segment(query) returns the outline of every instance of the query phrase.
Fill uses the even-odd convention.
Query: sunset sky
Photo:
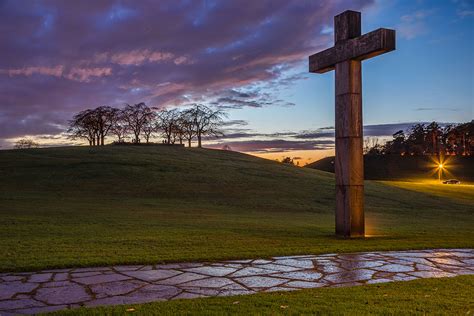
[[[418,122],[436,121],[450,123],[468,122],[473,119],[474,91],[474,2],[467,0],[437,0],[291,1],[286,0],[256,1],[157,1],[151,0],[129,1],[109,0],[87,1],[50,1],[0,0],[0,149],[9,148],[17,138],[28,136],[46,145],[73,144],[63,134],[67,121],[77,111],[102,105],[119,106],[143,102],[156,107],[182,107],[196,102],[219,107],[229,113],[225,136],[207,143],[208,147],[221,148],[227,144],[233,149],[274,159],[285,156],[300,157],[303,164],[333,152],[334,98],[334,76],[333,72],[320,75],[308,73],[308,56],[333,45],[333,16],[348,9],[362,11],[362,33],[382,27],[395,29],[397,33],[397,51],[363,62],[363,93],[365,136],[384,137]]]

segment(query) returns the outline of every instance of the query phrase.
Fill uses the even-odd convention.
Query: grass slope
[[[84,308],[56,313],[53,315],[130,315],[133,308],[133,315],[428,315],[471,315],[474,310],[474,299],[471,292],[474,287],[474,276],[462,276],[462,277],[438,279],[429,279],[344,288],[323,288],[291,292],[285,292],[258,294],[247,296],[211,298],[188,300],[181,300],[135,305],[130,305],[89,309]]]
[[[378,236],[361,240],[342,240],[334,237],[334,180],[331,174],[307,168],[298,168],[234,152],[159,146],[135,147],[108,147],[101,148],[78,147],[0,151],[0,271],[19,271],[61,267],[243,258],[298,254],[414,248],[453,247],[474,247],[473,217],[474,209],[474,186],[444,186],[435,184],[367,181],[366,186],[366,215],[369,233]]]
[[[394,179],[411,181],[428,179],[437,180],[438,178],[436,158],[428,156],[410,156],[388,155],[380,156],[364,156],[365,178],[375,180],[394,180]],[[443,172],[442,179],[448,179],[455,178],[461,181],[470,183],[474,182],[474,156],[447,156],[443,162],[446,168]],[[305,166],[306,167],[334,173],[334,157],[327,157],[312,163]]]

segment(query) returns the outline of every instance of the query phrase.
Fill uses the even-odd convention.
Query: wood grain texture
[[[316,73],[323,73],[334,69],[336,64],[351,59],[361,61],[385,53],[389,52],[395,49],[395,31],[393,30],[381,28],[356,38],[338,42],[335,46],[310,56],[309,59],[309,71]]]
[[[360,137],[347,137],[345,138],[336,138],[335,174],[336,178],[336,185],[357,185],[364,186],[363,151],[363,139]]]
[[[365,237],[365,227],[364,223],[365,219],[363,206],[364,196],[364,187],[352,185],[351,186],[337,185],[336,188],[336,234],[345,237]]]
[[[334,42],[337,43],[349,39],[355,38],[361,35],[361,13],[354,11],[348,10],[334,17],[334,23],[335,27],[334,34]]]

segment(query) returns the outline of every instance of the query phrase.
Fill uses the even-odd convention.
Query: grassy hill
[[[414,181],[434,179],[438,179],[438,175],[434,158],[427,156],[410,156],[384,155],[382,156],[365,156],[364,160],[365,178],[373,180],[399,180]],[[443,172],[442,179],[447,179],[456,178],[463,182],[474,182],[474,156],[448,156],[444,162],[446,168]],[[334,173],[334,157],[327,157],[307,165],[305,167]]]
[[[368,233],[377,236],[361,240],[344,240],[334,237],[334,182],[332,174],[307,168],[299,168],[235,152],[203,149],[160,146],[108,146],[101,148],[75,147],[0,151],[0,271],[29,270],[57,267],[166,262],[173,261],[210,260],[328,252],[441,247],[474,247],[473,216],[474,210],[474,188],[466,185],[451,187],[428,183],[382,182],[368,181],[366,187],[366,212]]]

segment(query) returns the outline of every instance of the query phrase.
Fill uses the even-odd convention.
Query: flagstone
[[[129,280],[127,281],[119,281],[111,282],[100,284],[94,284],[90,286],[90,288],[97,298],[101,298],[105,296],[113,296],[126,294],[143,286],[147,284],[147,283],[141,281],[135,280]]]
[[[374,267],[373,269],[378,271],[395,272],[403,272],[414,271],[414,267],[410,266],[403,265],[397,264],[388,264],[380,267]]]
[[[244,264],[252,262],[252,260],[250,259],[246,260],[230,260],[225,262],[228,263],[237,263]]]
[[[300,268],[282,265],[272,263],[270,264],[259,265],[260,268],[283,272],[287,272],[301,270],[304,268]]]
[[[264,269],[255,267],[246,267],[231,274],[230,277],[250,276],[255,275],[262,275],[274,273],[278,273],[278,271],[268,269]]]
[[[158,269],[182,269],[189,268],[200,267],[204,265],[202,263],[198,263],[186,262],[184,263],[165,264],[155,266]]]
[[[65,309],[69,306],[66,305],[57,305],[53,306],[32,307],[24,309],[17,309],[16,312],[18,314],[28,314],[35,315],[41,313],[48,313]],[[1,316],[4,316],[3,312]]]
[[[286,259],[282,260],[276,260],[274,263],[276,264],[289,266],[299,268],[309,269],[314,268],[314,262],[310,260],[305,260],[289,259]]]
[[[430,250],[402,252],[386,252],[332,255],[328,256],[320,255],[278,257],[271,260],[265,259],[226,261],[214,263],[178,263],[172,264],[124,266],[50,270],[36,273],[0,273],[0,314],[39,313],[77,307],[82,305],[91,306],[142,303],[174,299],[213,296],[245,295],[260,292],[287,291],[318,287],[336,287],[398,281],[406,281],[420,278],[445,277],[468,274],[474,275],[474,263],[470,256],[474,252],[457,249],[453,254],[446,250]]]
[[[26,278],[24,276],[14,275],[7,275],[9,276],[4,276],[3,275],[2,280],[6,282],[15,281],[20,281]]]
[[[212,276],[224,276],[232,273],[236,271],[237,270],[236,268],[224,267],[204,266],[205,267],[200,267],[185,269],[186,271],[198,273],[207,275]]]
[[[9,310],[21,308],[28,308],[35,307],[46,306],[45,304],[37,301],[30,298],[24,298],[22,299],[13,299],[4,301],[0,301],[0,310]]]
[[[172,277],[183,272],[175,271],[176,270],[159,269],[159,270],[137,271],[133,271],[123,272],[125,275],[138,279],[151,282],[160,280]]]
[[[306,270],[302,271],[286,272],[284,273],[272,274],[272,276],[283,278],[298,280],[309,281],[314,281],[320,279],[323,275],[320,273],[316,272],[313,270]]]
[[[76,273],[79,272],[101,272],[110,271],[110,268],[108,267],[88,267],[84,268],[77,268],[71,271],[72,272]]]
[[[82,286],[75,284],[71,284],[73,285],[58,287],[42,288],[38,289],[34,298],[42,302],[53,305],[59,305],[77,303],[83,302],[92,299]]]
[[[53,278],[53,281],[63,281],[67,280],[69,276],[68,277],[68,273],[60,272],[62,273],[56,273]]]
[[[473,266],[474,266],[474,259],[462,259],[461,261],[466,265]]]
[[[103,274],[100,272],[80,272],[76,273],[71,273],[71,277],[76,278],[86,277],[99,275]]]
[[[29,277],[28,282],[36,283],[40,283],[45,282],[50,280],[53,274],[51,273],[42,273],[38,274],[34,274]]]
[[[101,283],[117,281],[128,280],[132,278],[122,275],[118,274],[106,275],[101,274],[101,275],[92,276],[79,278],[74,278],[73,281],[88,285]]]
[[[323,280],[328,281],[332,283],[341,283],[352,282],[363,281],[371,279],[372,277],[375,273],[375,271],[366,269],[357,269],[359,270],[347,271],[329,275],[323,278]]]
[[[212,277],[210,278],[209,278],[187,282],[182,284],[183,287],[188,287],[186,288],[193,287],[216,288],[220,288],[226,285],[232,284],[235,282],[230,279],[221,277]]]
[[[24,283],[17,281],[13,281],[11,282],[6,282],[0,283],[0,300],[8,299],[12,298],[15,294],[20,293],[28,293],[32,291],[39,286],[35,283]]]
[[[352,261],[344,261],[340,262],[339,266],[343,269],[349,270],[363,268],[368,268],[379,267],[385,264],[387,262],[377,260],[375,261],[354,261],[350,260]]]
[[[204,288],[193,287],[189,288],[184,287],[183,289],[188,292],[200,295],[211,296],[216,296],[220,293],[220,289]]]
[[[183,291],[175,286],[165,285],[158,285],[152,284],[154,285],[147,285],[125,296],[132,298],[144,299],[149,301],[149,299],[153,299],[167,300]]]
[[[310,288],[314,288],[323,287],[327,285],[326,283],[321,282],[317,282],[299,281],[291,281],[284,285],[287,286],[301,289]]]
[[[415,276],[423,278],[433,278],[448,277],[452,277],[456,275],[457,274],[441,271],[443,272],[433,271],[418,271],[416,272],[411,272],[408,274]]]
[[[190,272],[185,272],[179,275],[166,279],[155,282],[158,284],[166,284],[175,285],[200,279],[209,278],[209,276],[194,273]]]
[[[256,264],[258,265],[263,264],[267,264],[272,263],[272,261],[263,259],[257,259],[253,261],[252,264]]]
[[[70,281],[66,280],[67,281],[53,281],[45,283],[43,283],[42,287],[56,287],[69,286],[75,284]]]
[[[238,282],[243,284],[248,287],[253,288],[264,288],[277,286],[282,284],[288,281],[289,280],[277,278],[264,276],[254,276],[252,277],[245,277],[235,278]]]
[[[144,266],[142,265],[130,265],[128,266],[114,266],[113,269],[120,272],[125,271],[134,271],[138,270]]]
[[[431,258],[430,261],[441,264],[447,265],[462,266],[463,264],[463,263],[457,260],[449,258]]]

